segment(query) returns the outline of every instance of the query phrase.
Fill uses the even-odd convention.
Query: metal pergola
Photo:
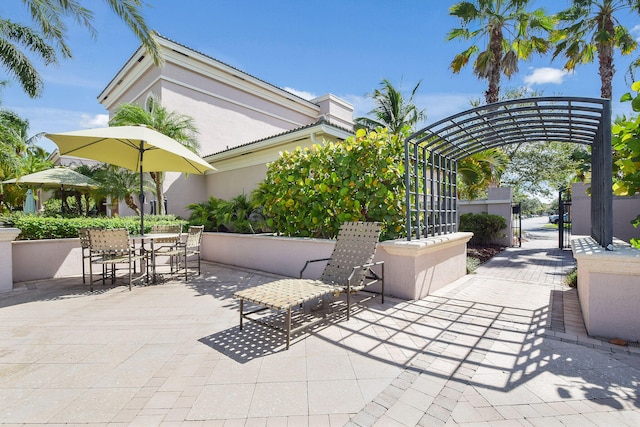
[[[596,98],[566,97],[537,97],[505,101],[474,108],[443,119],[412,134],[405,141],[406,231],[408,240],[457,232],[457,193],[456,182],[458,161],[477,152],[510,144],[518,144],[528,142],[569,142],[591,146],[592,179],[591,190],[591,236],[604,248],[613,241],[612,189],[611,108],[611,100]]]

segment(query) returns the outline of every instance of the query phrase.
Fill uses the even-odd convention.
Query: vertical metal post
[[[409,147],[410,143],[408,137],[405,141],[405,154],[404,158],[405,174],[405,200],[406,218],[405,231],[407,236],[406,237],[408,241],[411,241],[412,233],[412,221],[411,217],[412,213],[411,194],[411,184],[410,161],[410,152]]]
[[[420,232],[419,237],[426,237],[428,234],[428,230],[429,222],[427,205],[428,207],[428,184],[426,179],[428,171],[428,165],[427,156],[428,154],[426,148],[421,148],[421,169],[422,173],[420,177],[422,182],[421,190],[422,194],[422,211],[417,214],[422,215],[423,221],[423,226]]]

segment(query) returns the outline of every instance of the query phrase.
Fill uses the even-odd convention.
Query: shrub
[[[5,224],[20,229],[22,233],[18,236],[18,240],[33,240],[44,239],[73,238],[78,237],[78,229],[88,227],[119,228],[124,228],[128,230],[130,234],[140,234],[140,218],[135,216],[119,217],[110,218],[104,217],[91,218],[87,217],[66,218],[58,217],[47,217],[41,216],[20,214],[16,213],[3,218],[2,219]],[[161,216],[149,215],[145,215],[145,232],[149,232],[152,226],[156,224],[179,224],[185,227],[186,222],[178,219],[172,215]]]
[[[459,231],[469,231],[475,233],[469,243],[472,245],[486,245],[495,244],[497,239],[498,239],[504,235],[500,232],[507,227],[505,218],[501,216],[483,213],[484,214],[475,214],[471,213],[460,215]]]
[[[190,204],[187,208],[192,211],[189,220],[189,224],[194,225],[204,225],[206,231],[218,231],[249,234],[250,233],[256,233],[265,231],[266,225],[260,207],[254,207],[248,199],[246,195],[242,194],[228,201],[214,197],[210,197],[206,202]]]
[[[573,288],[577,287],[578,276],[577,269],[575,266],[567,275],[565,278],[565,282],[568,286]]]
[[[479,259],[467,256],[466,261],[466,268],[467,274],[473,274],[477,268],[481,263]]]
[[[263,207],[268,226],[277,233],[289,236],[316,237],[330,238],[336,235],[341,223],[348,221],[380,221],[383,225],[383,240],[399,237],[404,231],[404,174],[403,155],[404,149],[401,136],[389,134],[387,129],[369,132],[359,129],[355,136],[338,143],[329,142],[309,148],[298,148],[293,152],[285,152],[275,161],[268,165],[266,178],[253,194],[255,202]]]

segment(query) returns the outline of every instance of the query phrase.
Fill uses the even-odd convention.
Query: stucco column
[[[0,292],[7,292],[13,289],[12,243],[11,242],[17,238],[21,231],[20,229],[14,228],[0,228],[0,273]]]

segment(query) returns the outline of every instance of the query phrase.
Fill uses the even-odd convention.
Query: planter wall
[[[82,275],[81,250],[79,239],[51,239],[14,241],[12,245],[13,265],[13,281],[16,282]]]
[[[640,307],[640,251],[619,240],[614,241],[613,251],[608,251],[603,248],[591,237],[580,237],[572,240],[572,251],[577,262],[578,282],[578,296],[586,328],[589,335],[610,338],[622,338],[629,341],[640,342],[640,316],[638,316],[638,307]]]
[[[374,261],[385,260],[385,294],[404,299],[418,299],[466,275],[466,244],[473,233],[454,233],[449,235],[410,241],[400,240],[383,242],[378,247]],[[201,248],[202,259],[209,261],[291,277],[298,277],[307,260],[328,258],[335,244],[332,240],[281,237],[269,235],[252,235],[225,233],[204,233]],[[13,282],[72,276],[77,276],[79,281],[82,272],[80,239],[53,239],[47,240],[12,242],[13,262]],[[305,272],[305,278],[318,278],[326,263],[319,262],[310,265]]]

